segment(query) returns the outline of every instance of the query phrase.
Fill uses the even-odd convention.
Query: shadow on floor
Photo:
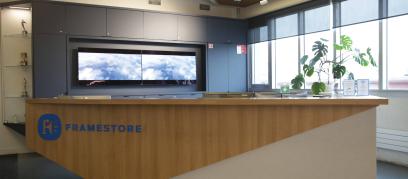
[[[10,155],[0,156],[0,179],[82,179],[80,177],[49,160],[39,155],[34,153],[26,154]]]

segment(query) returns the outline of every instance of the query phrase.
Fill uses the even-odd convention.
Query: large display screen
[[[106,85],[141,84],[180,85],[191,85],[196,83],[197,77],[196,57],[195,53],[187,52],[176,52],[154,51],[130,50],[106,49],[88,49],[78,48],[77,75],[78,84],[87,86]]]

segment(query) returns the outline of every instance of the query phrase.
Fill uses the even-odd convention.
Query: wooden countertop
[[[27,104],[58,104],[87,105],[91,104],[96,105],[285,105],[283,106],[290,105],[334,105],[367,106],[372,106],[383,105],[388,104],[388,99],[380,97],[372,96],[367,96],[363,97],[350,97],[328,98],[317,98],[313,97],[303,98],[263,98],[259,97],[253,98],[208,98],[186,99],[47,99],[43,99],[39,98],[35,99],[27,99]]]

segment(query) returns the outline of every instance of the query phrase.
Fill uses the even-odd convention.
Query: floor
[[[0,156],[0,179],[80,179],[82,178],[70,172],[59,166],[53,162],[44,158],[37,154],[32,153],[28,154],[10,155]],[[377,179],[408,179],[408,168],[379,161],[377,164]]]
[[[51,161],[37,154],[31,153],[30,154],[8,155],[0,156],[0,179],[80,179],[82,178],[70,172]]]

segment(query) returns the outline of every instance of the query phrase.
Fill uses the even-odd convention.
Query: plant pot
[[[312,94],[315,95],[321,95],[319,94],[326,91],[326,84],[322,82],[314,82],[312,85]]]

